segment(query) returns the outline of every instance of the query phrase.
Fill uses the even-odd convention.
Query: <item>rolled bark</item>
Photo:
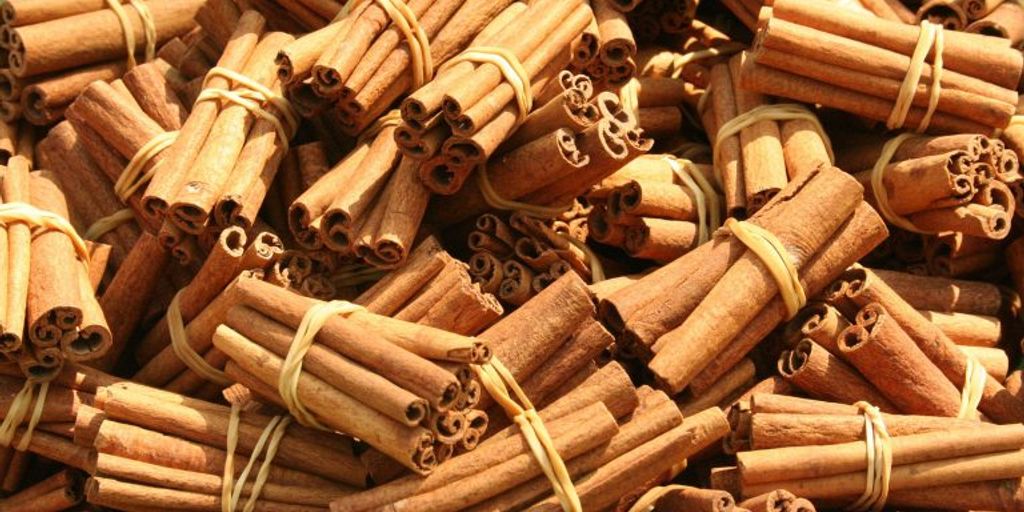
[[[848,272],[842,279],[850,285],[846,294],[849,299],[862,306],[872,302],[881,304],[934,364],[939,368],[954,385],[963,385],[967,366],[967,356],[936,326],[925,319],[868,269],[855,269]],[[1024,418],[1024,403],[1007,393],[1001,384],[990,378],[986,382],[979,410],[996,423],[1014,422],[1019,418]]]

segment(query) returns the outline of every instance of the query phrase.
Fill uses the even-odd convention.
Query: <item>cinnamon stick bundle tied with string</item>
[[[763,395],[756,395],[751,398],[748,411],[735,406],[729,413],[730,421],[733,427],[733,445],[755,450],[792,446],[825,445],[862,440],[864,433],[863,418],[859,415],[857,407],[794,397]],[[980,429],[993,428],[991,424],[965,419],[929,416],[892,414],[883,413],[882,417],[891,436],[896,436],[963,429]]]
[[[762,11],[754,49],[742,65],[741,84],[756,91],[834,107],[886,123],[889,128],[902,127],[948,133],[988,133],[994,128],[1005,128],[1016,107],[1015,90],[1021,73],[1022,59],[1005,41],[973,34],[945,32],[939,41],[932,26],[912,27],[888,20],[875,20],[849,10],[837,11],[803,0],[783,0]],[[932,54],[941,50],[943,71],[939,71],[935,59],[910,58],[918,41],[922,37],[931,42]],[[822,47],[831,48],[827,55],[816,51]],[[977,54],[985,54],[985,59],[975,59]]]
[[[822,164],[829,164],[832,160],[830,143],[814,113],[799,105],[774,103],[767,97],[741,85],[741,69],[745,57],[736,54],[728,62],[712,66],[709,75],[708,98],[702,98],[698,108],[704,107],[701,117],[715,154],[715,178],[725,195],[726,211],[732,214],[745,211],[748,215],[757,211],[792,178]]]
[[[432,360],[479,364],[488,360],[491,352],[482,344],[452,333],[368,313],[357,307],[346,314],[329,319],[318,335],[321,344],[312,345],[298,376],[298,393],[317,421],[361,438],[407,467],[421,473],[428,473],[439,463],[437,445],[458,443],[466,433],[465,410],[457,408],[462,388],[453,375]],[[242,279],[235,285],[240,287],[240,304],[229,311],[226,322],[214,335],[214,345],[230,357],[228,375],[246,375],[271,391],[275,388],[289,349],[289,343],[307,310],[317,303],[268,284]],[[264,398],[276,403],[286,399],[282,389]],[[370,339],[369,332],[384,334],[384,340]]]
[[[193,18],[202,2],[169,2],[157,1],[128,3],[123,6],[102,1],[71,2],[63,1],[44,1],[36,5],[20,5],[8,8],[2,37],[4,46],[4,80],[9,87],[4,94],[4,103],[18,106],[16,111],[4,113],[11,118],[22,117],[36,125],[52,125],[63,117],[66,109],[79,93],[95,80],[112,81],[119,78],[138,64],[156,59],[158,47],[185,34],[195,27]]]
[[[95,359],[103,355],[111,346],[111,334],[89,278],[89,251],[68,220],[68,206],[58,178],[47,171],[29,172],[29,161],[15,156],[4,170],[5,235],[5,275],[4,292],[6,308],[3,324],[5,353],[18,362],[26,376],[34,380],[45,381],[61,370],[65,360],[80,361]]]
[[[929,359],[958,390],[968,389],[977,394],[977,409],[993,421],[999,423],[1013,422],[1024,413],[1024,404],[1008,393],[996,379],[986,375],[982,367],[980,373],[975,373],[977,379],[968,378],[972,366],[977,370],[980,366],[944,334],[940,328],[927,320],[894,292],[884,281],[867,269],[859,268],[847,271],[830,289],[836,291],[834,300],[841,301],[839,308],[851,309],[865,306],[873,302],[880,304]],[[974,382],[984,377],[984,381]]]
[[[929,487],[1020,477],[1020,452],[1021,432],[1017,425],[1004,425],[989,429],[923,433],[894,437],[885,441],[891,448],[891,454],[887,458],[892,470],[882,476],[891,494],[879,501],[899,507],[898,491],[926,492]],[[859,441],[832,445],[825,449],[820,446],[802,446],[743,452],[737,455],[743,496],[756,496],[772,489],[785,488],[813,500],[822,499],[841,501],[855,500],[865,489],[865,442]],[[816,469],[811,472],[796,468],[793,460],[816,461]]]
[[[733,366],[787,315],[782,297],[776,296],[779,284],[765,273],[758,282],[756,270],[766,264],[737,239],[724,234],[602,301],[602,315],[613,330],[626,333],[618,341],[655,354],[649,366],[667,388],[677,392],[697,381],[706,386]],[[770,209],[750,220],[781,236],[783,245],[798,250],[794,266],[799,272],[805,293],[813,293],[828,284],[825,276],[838,274],[844,265],[857,260],[886,235],[880,220],[862,201],[860,186],[834,169],[822,167],[791,182],[784,191],[788,192],[769,203]],[[752,293],[764,286],[764,306],[741,308],[742,314],[725,305],[736,298],[736,290]],[[690,290],[665,302],[656,300],[662,287]],[[823,233],[819,243],[807,228],[812,225]],[[817,221],[808,225],[796,219],[807,213]],[[653,315],[637,314],[647,307],[659,310]],[[827,207],[817,197],[831,197]],[[791,226],[800,225],[798,236]],[[711,291],[717,299],[705,297]],[[817,196],[819,188],[826,196]],[[693,345],[698,338],[700,347]]]
[[[1006,150],[1001,142],[977,135],[963,134],[934,137],[913,137],[901,136],[884,144],[871,142],[847,148],[842,159],[849,165],[865,164],[872,169],[856,173],[857,178],[872,192],[867,198],[895,225],[919,233],[954,231],[977,237],[1000,239],[1005,237],[1009,224],[1007,220],[1015,214],[1016,203],[1010,188],[1021,181],[1018,158],[1014,152]],[[919,227],[914,219],[920,220]]]

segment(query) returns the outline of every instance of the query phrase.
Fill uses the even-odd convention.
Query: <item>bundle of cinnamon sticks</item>
[[[26,376],[36,381],[47,381],[60,371],[66,360],[82,361],[100,358],[112,345],[111,332],[96,296],[90,268],[92,253],[69,222],[65,187],[57,176],[47,171],[30,172],[30,160],[15,155],[3,169],[2,191],[4,207],[3,253],[4,275],[3,289],[4,305],[2,350],[7,359],[16,362]],[[97,260],[106,264],[101,255]]]
[[[717,216],[720,203],[717,192],[709,188],[713,178],[711,166],[686,164],[676,160],[670,155],[645,155],[631,162],[600,182],[586,196],[592,207],[588,219],[589,234],[595,241],[624,249],[631,257],[666,262],[676,259],[700,244],[700,223],[705,222],[705,232],[710,231],[710,216]],[[690,169],[701,174],[695,178],[689,175]],[[705,197],[705,190],[713,192]]]
[[[194,17],[204,2],[198,0],[176,1],[162,0],[128,3],[115,9],[106,1],[19,0],[5,3],[0,28],[0,43],[4,55],[0,75],[4,119],[9,122],[23,117],[35,125],[49,125],[61,119],[67,106],[90,83],[97,80],[112,81],[134,68],[137,62],[152,60],[156,55],[156,49],[172,39],[183,36],[195,27]]]

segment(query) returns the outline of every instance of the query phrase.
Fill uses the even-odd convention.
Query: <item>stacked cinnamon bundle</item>
[[[1024,404],[1006,392],[1003,382],[1008,372],[1008,362],[1001,350],[961,349],[939,325],[930,321],[889,286],[884,278],[867,269],[853,268],[828,288],[825,297],[839,312],[828,311],[812,317],[801,329],[807,328],[809,339],[802,340],[795,351],[782,356],[780,371],[811,394],[833,393],[830,399],[850,403],[864,399],[884,410],[930,415],[967,417],[975,408],[995,423],[1018,422],[1024,415]],[[825,386],[801,383],[796,373],[800,373],[811,382],[818,376],[828,375]],[[852,384],[844,387],[831,384],[840,376]],[[897,284],[901,278],[886,273]],[[831,355],[832,349],[839,353],[838,357]],[[851,364],[844,367],[842,359]]]
[[[676,160],[671,155],[645,155],[634,160],[598,184],[587,195],[587,201],[592,207],[588,219],[589,235],[602,244],[623,248],[632,257],[668,263],[701,244],[701,231],[706,239],[721,214],[718,194],[710,184],[714,180],[710,166],[693,164]]]
[[[799,105],[789,104],[781,105],[741,84],[742,55],[736,55],[727,62],[714,65],[709,72],[708,87],[698,106],[699,116],[714,150],[715,178],[724,196],[726,212],[731,216],[750,215],[759,210],[792,179],[832,160],[830,142],[818,122],[814,113]]]
[[[484,285],[471,279],[470,267],[450,255],[442,248],[434,237],[427,237],[412,253],[406,265],[400,269],[386,275],[353,301],[373,313],[466,335],[477,334],[500,317],[504,311],[491,291],[483,289]]]
[[[897,226],[925,233],[957,232],[970,237],[997,239],[1005,238],[1009,232],[1010,222],[1017,208],[1012,187],[1017,187],[1021,181],[1018,157],[999,140],[973,134],[961,134],[933,137],[925,136],[903,139],[891,154],[893,143],[887,146],[879,139],[856,141],[840,150],[837,164],[853,173],[869,192],[868,200]],[[882,190],[874,190],[880,174]]]
[[[713,408],[685,419],[664,393],[645,387],[635,390],[622,370],[610,365],[539,411],[556,448],[565,462],[567,473],[577,482],[576,491],[583,510],[602,509],[615,505],[624,493],[644,487],[673,473],[673,467],[714,442],[727,432],[728,426],[721,411]],[[497,432],[472,452],[457,456],[440,466],[427,478],[405,477],[366,491],[342,498],[332,503],[332,511],[377,510],[380,506],[393,510],[512,510],[516,509],[561,510],[558,500],[552,494],[551,485],[513,425]]]
[[[350,134],[357,134],[382,115],[397,99],[431,80],[435,71],[459,52],[508,7],[517,13],[523,10],[509,7],[512,1],[449,0],[440,2],[410,2],[406,9],[392,9],[391,15],[382,5],[371,2],[352,4],[343,17],[285,47],[278,56],[279,72],[289,97],[304,116],[311,116],[326,109],[332,110],[338,124]],[[507,21],[510,14],[501,17]]]
[[[449,198],[438,197],[427,213],[427,221],[442,226],[464,221],[493,209],[537,209],[529,205],[543,206],[538,215],[551,216],[566,210],[573,201],[603,179],[646,152],[653,146],[653,140],[646,137],[636,124],[635,116],[623,110],[616,95],[604,93],[596,96],[594,101],[602,115],[600,120],[577,133],[569,128],[560,128],[542,134],[525,144],[491,159],[484,171],[477,173],[477,183],[461,187]]]
[[[542,105],[536,99],[565,93],[559,90],[568,85],[589,99],[581,85],[567,84],[559,80],[560,72],[568,65],[570,44],[595,17],[587,4],[575,1],[537,1],[510,17],[504,13],[482,32],[461,57],[456,57],[453,64],[441,68],[435,78],[402,101],[401,111],[403,122],[399,139],[404,154],[425,162],[422,177],[434,192],[451,195],[461,188],[467,177],[476,167],[485,163],[504,140],[510,137],[519,125],[525,123],[534,107]],[[530,137],[520,139],[522,143],[566,125],[563,120],[549,118],[544,121],[535,118]],[[561,117],[562,99],[550,99],[544,109]],[[502,57],[493,57],[495,51]]]
[[[129,382],[105,384],[96,389],[94,403],[78,409],[74,431],[75,443],[95,451],[95,457],[89,470],[92,476],[85,485],[86,498],[92,504],[122,509],[148,509],[186,505],[195,510],[221,511],[224,488],[228,489],[233,502],[244,503],[252,501],[264,509],[301,510],[326,507],[330,500],[366,485],[366,471],[352,452],[352,441],[339,435],[290,424],[290,420],[244,410],[237,412],[228,407]],[[233,480],[225,485],[224,478]]]
[[[0,349],[8,360],[15,361],[28,378],[44,382],[60,371],[66,360],[82,361],[100,358],[112,345],[111,333],[90,279],[90,251],[68,221],[68,208],[64,189],[58,177],[47,171],[29,172],[30,161],[16,155],[3,170],[2,188],[4,227],[0,236],[2,242],[3,284],[1,295],[4,303]]]
[[[343,432],[360,439],[418,473],[427,474],[458,450],[470,450],[487,427],[487,416],[470,410],[480,398],[479,389],[471,385],[471,372],[463,365],[485,363],[490,357],[490,349],[482,343],[460,335],[367,312],[356,306],[336,311],[326,310],[325,323],[317,335],[303,319],[309,309],[323,305],[270,284],[243,277],[233,285],[237,290],[237,302],[213,335],[213,345],[229,358],[224,372],[232,379],[250,388],[257,396],[272,403],[286,404],[293,414],[301,414],[301,422]],[[294,364],[296,329],[299,335],[316,336],[317,343],[309,345],[302,364]],[[451,372],[440,364],[455,363],[466,369]]]
[[[756,244],[750,237],[767,238],[758,229],[732,223],[709,242],[602,300],[601,317],[617,336],[617,343],[625,350],[650,359],[647,365],[664,388],[676,393],[688,388],[691,395],[698,398],[788,316],[796,314],[801,295],[813,297],[851,264],[865,255],[887,234],[883,222],[862,199],[862,189],[854,179],[834,168],[823,166],[796,178],[748,222],[777,236],[784,249],[773,249],[775,256],[762,249],[763,258],[747,246]],[[778,256],[784,257],[790,270],[779,269]]]
[[[75,423],[78,413],[93,404],[98,387],[112,384],[122,380],[91,368],[69,362],[48,381],[45,395],[40,394],[42,385],[25,380],[16,364],[0,364],[0,408],[10,423],[5,428],[5,441],[14,454],[32,454],[83,471],[89,471],[93,467],[90,448],[74,444]],[[35,407],[40,405],[42,409],[34,426],[31,421]],[[23,396],[26,389],[30,390],[27,402]]]
[[[255,11],[247,11],[237,17],[235,27],[215,68],[207,74],[201,94],[172,142],[162,155],[163,163],[157,167],[141,199],[142,214],[148,224],[159,226],[158,238],[166,248],[192,244],[196,238],[215,233],[229,226],[240,226],[249,231],[255,225],[257,214],[298,125],[298,119],[288,102],[280,95],[282,84],[276,77],[276,67],[273,61],[278,51],[295,37],[282,32],[265,32],[265,19]]]
[[[9,121],[22,116],[33,124],[48,125],[61,119],[65,108],[87,85],[96,80],[111,81],[135,67],[136,63],[152,60],[163,43],[185,34],[195,27],[194,17],[203,2],[199,0],[153,0],[114,4],[99,0],[72,2],[57,0],[16,0],[4,4],[0,29],[0,45],[3,49],[4,62],[0,69],[0,77],[4,118]]]
[[[751,90],[840,109],[866,118],[885,122],[890,129],[902,128],[947,133],[990,133],[994,128],[1006,128],[1017,106],[1016,90],[1024,60],[1019,51],[1009,48],[1007,40],[956,32],[945,32],[942,42],[933,47],[936,37],[933,26],[914,27],[887,20],[870,18],[852,10],[831,8],[827,5],[805,0],[781,0],[762,10],[754,47],[741,63],[740,86]],[[929,42],[927,55],[922,49],[914,58],[914,49],[920,39]],[[824,47],[831,49],[827,54],[819,51]],[[941,59],[935,58],[936,51],[941,51]]]
[[[891,507],[1014,510],[1021,505],[1020,481],[1024,473],[1024,431],[1019,424],[1000,426],[954,419],[877,414],[870,414],[871,420],[860,417],[862,410],[855,407],[781,397],[757,395],[751,402],[750,413],[740,413],[737,426],[749,437],[750,449],[737,453],[737,468],[733,469],[742,497],[755,496],[774,489],[790,489],[801,496],[837,507],[857,501],[863,495],[870,496],[859,500]],[[866,442],[884,446],[884,452],[865,451]],[[872,421],[876,428],[884,422],[883,431],[872,431]],[[876,480],[883,467],[882,484]]]
[[[483,291],[493,294],[505,303],[519,306],[567,273],[574,272],[587,281],[593,280],[590,262],[596,256],[581,249],[586,236],[585,216],[567,221],[559,220],[547,222],[517,212],[506,217],[493,214],[485,214],[478,217],[468,237],[468,246],[472,254],[469,260],[469,273]],[[582,208],[578,204],[562,218]]]
[[[419,178],[417,161],[401,155],[395,140],[393,123],[381,123],[378,130],[369,130],[364,140],[342,160],[325,172],[292,201],[287,211],[288,226],[297,244],[308,250],[328,249],[344,256],[353,256],[377,268],[396,268],[404,263],[414,242],[430,196],[430,191]],[[326,156],[300,158],[300,169],[312,166],[327,169]]]
[[[67,109],[67,121],[56,125],[38,146],[39,157],[42,164],[88,190],[88,196],[75,194],[73,207],[90,236],[113,246],[114,269],[119,268],[122,261],[140,238],[140,229],[132,219],[139,219],[142,227],[155,232],[157,225],[145,222],[140,201],[145,183],[160,161],[159,151],[167,145],[188,114],[184,93],[187,79],[177,69],[160,59],[140,65],[112,83],[97,81],[89,84]],[[194,247],[182,246],[169,249],[181,263],[188,264],[198,256]],[[127,205],[134,216],[126,216],[122,211]]]

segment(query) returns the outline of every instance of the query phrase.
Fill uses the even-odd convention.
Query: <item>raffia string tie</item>
[[[305,426],[329,431],[332,430],[322,424],[308,411],[299,398],[298,388],[304,357],[313,344],[316,335],[329,319],[337,315],[342,315],[346,316],[359,311],[364,311],[363,307],[346,301],[336,300],[317,304],[307,311],[300,322],[283,363],[278,382],[278,390],[282,400],[294,418],[301,424]]]
[[[490,396],[496,400],[506,413],[520,429],[535,459],[550,482],[563,510],[567,512],[583,512],[580,500],[564,462],[555,449],[550,435],[530,400],[509,371],[498,358],[492,357],[488,363],[470,366]]]
[[[33,237],[52,231],[59,231],[69,238],[80,260],[87,266],[90,260],[90,254],[85,242],[68,220],[52,212],[40,209],[28,203],[16,202],[0,204],[0,226],[5,226],[19,222],[27,224],[31,228]]]
[[[234,453],[237,448],[241,406],[232,403],[227,438],[227,446],[222,483],[221,505],[222,512],[235,512],[246,482],[255,462],[266,445],[266,452],[242,512],[252,512],[269,475],[270,468],[286,429],[292,419],[291,417],[275,416],[268,422],[257,441],[247,464],[236,481],[234,477]]]
[[[116,16],[121,26],[127,53],[127,68],[132,69],[138,64],[135,55],[136,42],[134,30],[131,21],[120,0],[105,0],[108,6]],[[146,4],[140,0],[128,0],[129,4],[136,10],[142,24],[145,47],[145,63],[155,59],[157,38],[155,22],[151,12]]]
[[[928,234],[918,228],[908,219],[894,212],[889,202],[889,198],[884,183],[885,170],[901,145],[906,141],[917,135],[908,132],[899,135],[891,139],[884,144],[880,155],[871,172],[871,188],[876,207],[886,221],[904,230],[921,234]]]
[[[385,128],[399,126],[402,122],[400,110],[394,109],[383,115],[368,126],[357,138],[357,144],[371,144],[376,138]]]
[[[219,66],[211,69],[205,77],[202,90],[195,103],[212,100],[225,100],[245,108],[255,116],[272,124],[286,152],[291,138],[298,129],[300,121],[298,114],[286,98],[260,83],[245,75],[236,71]],[[236,88],[231,90],[206,87],[212,77],[222,77],[235,84]]]
[[[495,209],[509,211],[516,211],[528,216],[541,219],[554,218],[572,209],[572,204],[554,207],[537,205],[505,199],[499,195],[492,185],[489,179],[486,162],[478,167],[476,181],[483,198],[488,205]],[[584,254],[584,262],[590,267],[592,283],[605,280],[605,273],[600,260],[592,250],[583,242],[567,235],[561,235],[564,240],[580,249]]]
[[[714,138],[713,147],[713,158],[716,180],[721,187],[722,181],[722,162],[721,151],[722,143],[729,138],[738,135],[743,129],[763,121],[779,121],[800,120],[809,121],[823,142],[831,162],[835,161],[830,139],[815,114],[804,105],[793,103],[779,103],[759,106],[738,115],[720,126]],[[708,94],[707,90],[700,100],[703,101]]]
[[[413,89],[418,89],[432,79],[434,72],[434,65],[430,48],[429,39],[414,13],[403,0],[372,0],[382,8],[402,34],[410,51],[412,62],[412,73]],[[346,16],[353,9],[368,0],[351,0],[341,9]]]
[[[663,157],[681,183],[687,187],[694,199],[698,214],[698,245],[704,243],[710,239],[711,233],[721,225],[721,206],[719,196],[710,183],[691,161],[668,156]]]
[[[234,382],[221,371],[210,365],[202,356],[197,353],[189,343],[185,326],[180,309],[180,297],[184,289],[177,292],[169,305],[165,316],[170,336],[172,349],[178,358],[192,371],[210,382],[223,386],[227,386]]]
[[[778,286],[780,294],[786,307],[789,319],[793,318],[797,313],[807,302],[806,294],[800,282],[798,272],[791,260],[787,250],[779,239],[769,231],[754,224],[730,218],[724,223],[726,227],[749,249],[765,264]]]
[[[10,446],[18,429],[22,425],[31,408],[31,413],[28,424],[15,449],[23,452],[28,449],[33,433],[41,417],[48,391],[49,382],[38,383],[26,380],[21,390],[15,395],[0,427],[0,445],[6,447]]]
[[[943,72],[943,61],[944,35],[943,26],[926,21],[922,21],[920,26],[919,39],[910,60],[909,67],[899,90],[897,98],[886,122],[886,126],[890,129],[902,128],[906,121],[919,85],[928,55],[933,53],[932,73],[931,81],[929,85],[929,96],[927,109],[916,130],[919,134],[927,130],[938,103],[941,92],[941,80]]]
[[[95,241],[104,235],[116,229],[122,225],[131,222],[135,219],[133,211],[127,207],[112,214],[99,219],[90,226],[82,236],[83,239],[88,240]]]
[[[655,512],[655,506],[658,500],[672,492],[680,490],[684,490],[691,487],[678,484],[670,484],[672,485],[656,486],[651,488],[635,502],[628,512]]]
[[[965,379],[963,387],[961,391],[961,402],[957,417],[963,419],[978,419],[978,407],[983,397],[988,377],[987,371],[983,365],[975,358],[968,354],[965,375]]]
[[[867,462],[865,491],[860,498],[845,510],[856,512],[872,511],[877,512],[883,509],[888,497],[892,465],[892,454],[891,439],[879,409],[864,401],[854,404],[862,411],[864,418]]]
[[[114,191],[123,203],[127,203],[128,199],[142,186],[151,180],[156,170],[156,165],[147,172],[143,172],[150,162],[164,150],[172,145],[178,136],[179,131],[171,131],[161,133],[151,139],[139,149],[126,166],[114,185]]]
[[[522,123],[533,108],[533,97],[530,77],[520,61],[514,53],[504,47],[486,46],[477,46],[468,49],[445,63],[442,69],[464,61],[479,63],[489,63],[497,67],[505,79],[513,89],[519,113],[517,124]]]

